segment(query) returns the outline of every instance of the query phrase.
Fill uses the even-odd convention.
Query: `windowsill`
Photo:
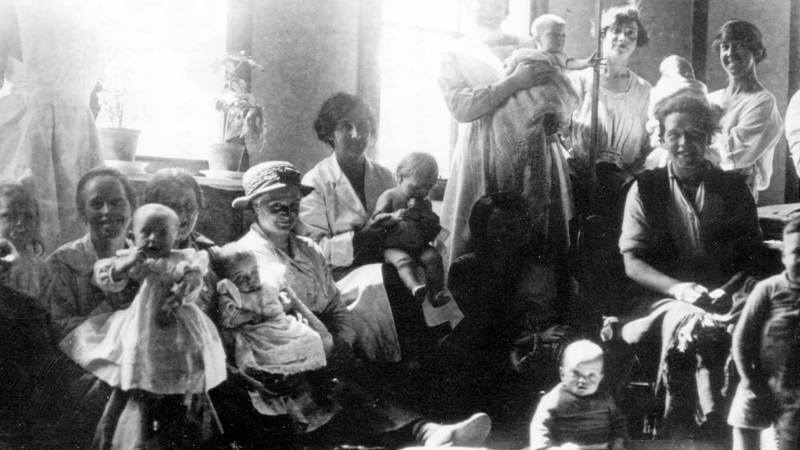
[[[145,170],[148,174],[162,168],[171,168],[175,167],[182,168],[190,172],[192,175],[199,176],[201,170],[208,170],[208,163],[206,159],[193,159],[166,157],[143,155],[136,155],[135,160],[142,162],[147,162],[148,164]]]

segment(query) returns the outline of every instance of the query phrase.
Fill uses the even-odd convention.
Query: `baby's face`
[[[38,218],[37,212],[34,205],[19,198],[0,198],[0,237],[8,239],[20,250],[24,249],[32,242]]]
[[[800,233],[788,233],[783,235],[783,242],[782,261],[788,276],[790,280],[796,282],[800,281]]]
[[[141,217],[137,217],[133,224],[133,228],[135,243],[137,247],[143,247],[147,257],[156,258],[169,256],[170,252],[173,247],[178,231],[178,223],[174,217],[158,214],[154,214]]]
[[[257,262],[253,256],[248,256],[248,257],[241,259],[235,267],[231,269],[228,278],[236,285],[240,292],[253,292],[259,289],[261,284]]]
[[[693,69],[688,61],[678,58],[668,58],[661,64],[661,74],[665,76],[675,76],[690,79],[694,79],[694,74]]]
[[[562,51],[564,47],[566,38],[565,27],[563,24],[552,23],[543,28],[541,34],[537,38],[540,50],[550,53],[558,53]]]
[[[404,194],[409,198],[423,198],[427,197],[429,192],[436,183],[436,179],[433,177],[427,179],[423,177],[413,176],[408,176],[401,179],[400,186]]]
[[[592,361],[578,361],[574,362],[566,361],[561,368],[561,380],[566,389],[573,394],[580,397],[591,395],[596,392],[603,377],[603,364],[602,360],[596,360]]]

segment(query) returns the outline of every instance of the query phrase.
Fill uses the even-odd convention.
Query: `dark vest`
[[[653,232],[650,249],[639,257],[668,275],[677,276],[676,272],[689,271],[695,280],[711,277],[723,282],[725,277],[742,270],[747,270],[752,265],[754,248],[761,247],[761,233],[758,224],[756,205],[746,185],[744,176],[734,172],[727,172],[711,167],[704,178],[706,208],[700,214],[700,239],[704,254],[697,258],[685,259],[679,253],[668,228],[670,222],[668,215],[671,198],[667,168],[644,171],[637,178],[639,192],[646,219]]]

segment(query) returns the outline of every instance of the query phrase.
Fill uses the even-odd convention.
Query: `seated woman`
[[[159,203],[169,207],[178,214],[180,221],[180,226],[175,244],[175,249],[207,250],[216,244],[199,232],[195,231],[200,211],[206,207],[205,199],[202,190],[196,180],[188,171],[178,168],[163,168],[153,173],[144,190],[144,203]],[[204,277],[204,286],[197,301],[197,305],[208,313],[217,282],[217,277],[211,269]]]
[[[333,268],[333,274],[343,303],[352,311],[358,349],[371,361],[398,361],[400,357],[400,345],[396,326],[401,327],[407,321],[393,315],[403,310],[398,305],[390,306],[382,270],[382,238],[389,230],[393,219],[385,215],[372,219],[377,199],[385,191],[396,186],[392,172],[366,157],[364,153],[368,142],[375,129],[375,122],[368,106],[361,98],[338,92],[323,103],[314,125],[318,138],[333,149],[333,154],[320,162],[304,176],[303,183],[313,188],[310,194],[304,197],[300,205],[300,218],[305,227],[301,232],[317,242]],[[417,323],[424,324],[418,304],[409,299],[406,303],[417,307],[419,317]],[[411,298],[400,283],[401,295]]]
[[[302,411],[308,420],[308,432],[325,425],[324,429],[337,431],[341,436],[378,435],[391,431],[402,440],[413,438],[426,445],[480,445],[488,434],[491,422],[486,414],[476,414],[466,421],[452,425],[441,425],[430,422],[419,414],[399,407],[392,399],[397,396],[358,373],[352,357],[352,345],[356,338],[351,323],[351,315],[342,302],[327,261],[319,247],[310,239],[295,235],[293,230],[298,221],[301,198],[313,189],[300,183],[300,174],[291,164],[284,162],[265,162],[250,168],[243,176],[245,195],[234,200],[234,208],[252,208],[257,218],[250,231],[236,243],[255,252],[261,283],[271,292],[291,291],[318,317],[333,336],[333,350],[327,353],[325,373],[309,378],[309,382],[333,384],[327,391],[338,407]],[[274,411],[263,391],[249,396],[256,411]],[[253,391],[252,385],[244,385],[245,389],[233,390],[232,395],[240,395],[242,390]],[[365,386],[369,383],[378,388],[374,395]]]
[[[471,382],[469,390],[481,407],[492,406],[508,412],[510,402],[518,401],[524,397],[523,404],[513,406],[525,407],[536,390],[549,387],[547,380],[553,381],[560,346],[574,331],[564,323],[557,300],[555,272],[539,262],[527,245],[531,222],[521,196],[511,192],[499,192],[481,197],[473,206],[469,219],[469,225],[474,252],[462,255],[453,262],[449,272],[448,285],[453,295],[464,311],[465,318],[448,338],[446,347],[455,347],[455,354],[464,356],[455,366],[455,373],[469,374],[466,381]],[[528,395],[520,394],[520,389],[528,389]],[[461,363],[470,365],[462,368]]]
[[[730,339],[717,321],[698,306],[710,301],[709,291],[723,285],[737,272],[756,273],[765,269],[754,265],[770,261],[763,249],[755,204],[742,174],[720,171],[704,159],[716,125],[715,116],[707,102],[695,98],[678,96],[668,99],[656,108],[655,117],[659,121],[661,145],[669,151],[669,164],[665,167],[642,173],[628,192],[619,242],[626,273],[637,285],[627,304],[609,313],[619,316],[623,340],[629,344],[647,342],[651,336],[660,338],[661,358],[659,381],[666,390],[666,409],[667,429],[674,434],[705,424],[703,428],[719,431],[724,408],[721,397],[723,368],[730,346]]]
[[[99,259],[114,256],[116,252],[131,245],[126,238],[133,210],[136,206],[136,195],[127,178],[117,170],[109,168],[96,168],[83,175],[77,185],[76,204],[77,210],[89,229],[85,236],[61,246],[46,259],[46,268],[49,278],[42,301],[48,306],[54,338],[59,341],[80,324],[91,316],[127,307],[139,288],[133,283],[120,293],[104,293],[92,283],[93,266]],[[53,434],[60,433],[73,439],[80,448],[88,446],[111,389],[75,364],[60,352],[54,354],[48,366],[43,369],[37,379],[37,390],[31,401],[30,413]]]

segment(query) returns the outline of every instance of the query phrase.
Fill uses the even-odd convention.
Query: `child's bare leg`
[[[412,293],[416,300],[423,301],[427,292],[426,285],[421,283],[417,276],[416,269],[413,258],[406,252],[402,250],[394,248],[389,248],[384,251],[384,259],[396,268],[399,276],[405,285]]]
[[[425,270],[426,278],[428,282],[428,290],[431,303],[436,306],[441,303],[437,297],[441,294],[444,288],[444,270],[442,258],[439,252],[432,247],[427,247],[420,252],[419,258]]]

